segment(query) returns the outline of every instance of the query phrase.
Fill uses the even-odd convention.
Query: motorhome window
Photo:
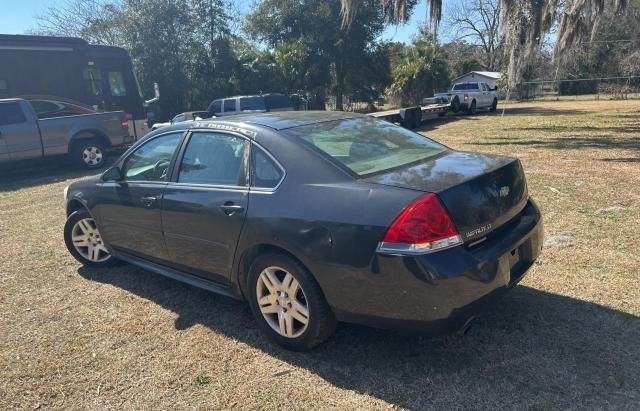
[[[109,72],[108,76],[110,91],[111,95],[115,97],[123,97],[127,95],[125,83],[123,74],[120,72]]]
[[[85,90],[89,96],[103,96],[102,81],[102,76],[100,72],[97,68],[89,67],[84,69],[83,73],[83,77],[85,84]]]

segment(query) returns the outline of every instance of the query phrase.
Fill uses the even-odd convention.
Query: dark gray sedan
[[[437,332],[465,330],[484,304],[516,284],[539,256],[542,244],[542,225],[539,210],[529,196],[521,163],[516,158],[455,151],[399,126],[365,116],[339,112],[282,112],[246,115],[178,124],[153,132],[132,147],[101,176],[75,182],[65,192],[68,219],[64,229],[65,242],[71,254],[84,265],[107,266],[122,260],[207,290],[247,300],[262,330],[287,349],[306,350],[329,338],[338,320],[382,327],[408,327]]]

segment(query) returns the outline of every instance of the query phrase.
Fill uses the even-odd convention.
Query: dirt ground
[[[420,131],[456,149],[493,152],[520,157],[527,172],[529,191],[542,209],[547,240],[543,254],[524,281],[482,317],[466,337],[434,337],[384,331],[342,324],[328,343],[307,354],[289,352],[263,340],[246,307],[241,303],[172,281],[131,266],[102,270],[83,268],[68,255],[61,236],[64,219],[62,192],[66,184],[83,175],[55,166],[0,176],[0,409],[331,409],[585,409],[640,409],[640,101],[566,101],[508,105],[504,112],[441,119],[427,124]]]

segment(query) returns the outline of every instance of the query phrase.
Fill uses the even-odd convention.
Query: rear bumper
[[[411,328],[436,333],[444,333],[457,331],[471,318],[480,313],[485,306],[519,282],[540,254],[543,240],[543,229],[539,211],[534,202],[529,201],[521,214],[506,225],[505,229],[473,247],[461,246],[422,256],[396,256],[376,255],[372,264],[371,273],[360,279],[359,293],[363,295],[342,304],[332,305],[339,320],[384,328]]]

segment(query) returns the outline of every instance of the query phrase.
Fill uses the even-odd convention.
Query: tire
[[[89,212],[84,208],[73,213],[68,217],[64,227],[64,239],[67,249],[74,258],[85,266],[102,267],[108,267],[117,264],[118,260],[109,253],[104,244],[93,219]],[[93,252],[97,249],[97,255]],[[74,244],[74,236],[76,240]]]
[[[460,110],[460,103],[459,98],[456,94],[451,101],[451,109],[454,113],[458,113]]]
[[[91,170],[100,168],[104,166],[107,158],[107,154],[103,144],[101,144],[98,140],[92,139],[81,140],[73,144],[70,152],[71,160],[77,167]]]
[[[285,348],[295,351],[307,351],[322,343],[332,335],[336,326],[336,319],[324,296],[320,287],[312,276],[300,263],[285,255],[274,253],[259,255],[253,262],[247,277],[247,291],[250,307],[260,328],[269,338]],[[306,324],[298,319],[306,319]]]
[[[498,101],[495,97],[490,108],[491,113],[492,112],[495,112],[497,108]]]
[[[476,102],[474,99],[466,112],[470,115],[475,115],[476,111]]]

